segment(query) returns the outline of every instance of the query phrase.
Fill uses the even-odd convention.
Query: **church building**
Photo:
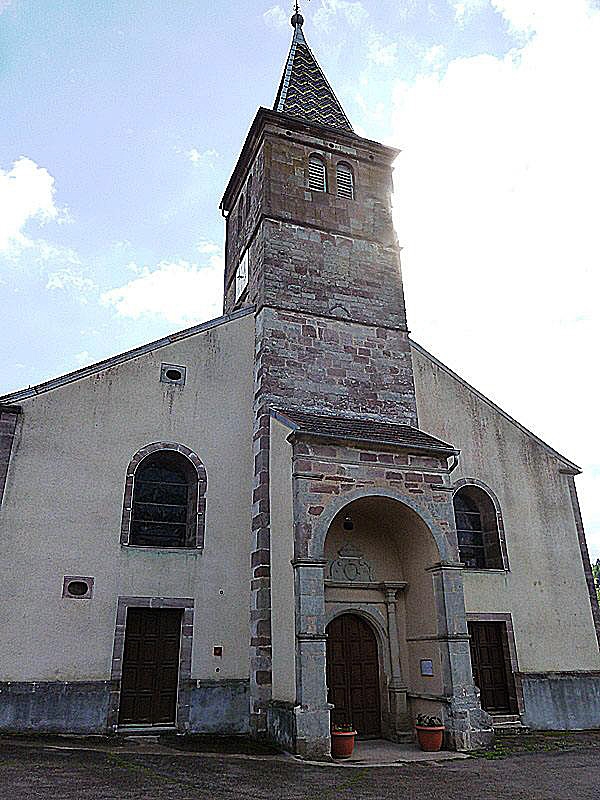
[[[600,727],[600,617],[575,487],[578,467],[535,436],[408,337],[398,243],[391,214],[392,170],[399,151],[357,135],[304,38],[302,15],[294,14],[291,46],[273,108],[258,109],[221,202],[226,231],[223,316],[42,384],[0,398],[0,731],[94,733],[169,731],[260,735],[305,758],[328,758],[331,724],[351,723],[361,736],[411,742],[417,713],[438,715],[446,728],[445,747],[465,751],[491,743],[495,728],[572,729]]]

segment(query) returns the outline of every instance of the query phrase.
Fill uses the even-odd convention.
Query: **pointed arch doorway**
[[[377,737],[381,735],[381,723],[378,646],[375,634],[370,625],[360,616],[350,613],[344,613],[333,619],[327,627],[327,651],[326,655],[328,700],[334,707],[331,713],[332,725],[352,724],[361,737]]]

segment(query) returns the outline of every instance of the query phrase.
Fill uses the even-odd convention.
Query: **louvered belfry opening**
[[[314,191],[325,192],[327,191],[327,184],[326,167],[324,162],[316,156],[309,157],[308,173],[309,171],[308,182],[309,189]]]
[[[336,176],[337,188],[337,196],[348,199],[354,199],[354,182],[353,173],[349,165],[340,162],[337,166]]]

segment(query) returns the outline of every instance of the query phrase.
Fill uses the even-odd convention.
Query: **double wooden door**
[[[119,724],[156,725],[171,725],[175,723],[176,715],[181,627],[181,610],[168,609],[129,608],[127,614],[119,712]]]
[[[352,724],[360,735],[374,737],[379,736],[381,732],[380,697],[379,686],[379,667],[377,641],[372,629],[361,617],[353,614],[343,614],[332,621],[327,628],[327,672],[328,700],[334,707],[331,713],[332,724]]]
[[[480,691],[481,706],[490,713],[510,713],[514,710],[511,695],[512,674],[507,670],[506,655],[507,646],[505,624],[500,622],[469,622],[468,627],[471,638],[470,643],[474,682]]]

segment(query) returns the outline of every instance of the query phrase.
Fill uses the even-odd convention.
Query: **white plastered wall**
[[[294,555],[293,499],[292,488],[292,449],[287,440],[290,430],[275,419],[271,419],[270,450],[270,498],[271,532],[272,666],[273,699],[295,703],[296,688],[295,681],[295,653],[296,649],[295,624],[294,574],[291,562]]]
[[[194,597],[195,607],[192,677],[199,678],[243,678],[248,676],[249,580],[252,485],[252,417],[254,318],[250,315],[217,326],[76,381],[20,402],[23,408],[0,515],[0,607],[3,646],[0,652],[1,680],[37,681],[104,680],[110,678],[117,596]],[[181,443],[197,453],[207,469],[205,550],[166,551],[121,547],[120,530],[126,469],[132,456],[145,445],[159,441]],[[61,595],[63,575],[94,576],[95,582],[92,600],[63,599]],[[187,366],[187,380],[183,388],[159,381],[161,362]],[[223,645],[223,658],[213,657],[213,645]]]
[[[413,347],[413,361],[420,428],[461,449],[459,466],[451,476],[455,482],[462,478],[474,478],[484,482],[498,497],[503,515],[510,572],[464,571],[466,609],[468,613],[512,613],[519,668],[523,672],[598,670],[600,660],[566,474],[560,474],[561,462],[547,448],[480,397],[467,385],[419,350]]]

